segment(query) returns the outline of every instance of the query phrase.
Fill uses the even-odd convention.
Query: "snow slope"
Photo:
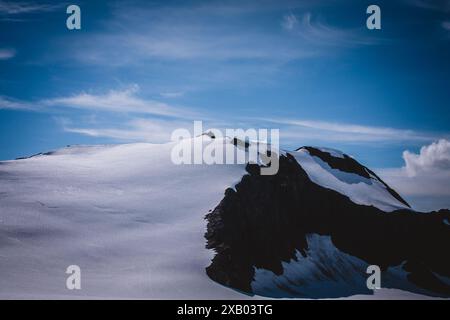
[[[220,202],[226,188],[237,183],[245,172],[244,165],[173,165],[169,158],[173,144],[128,144],[126,145],[90,147],[71,147],[45,155],[41,155],[27,159],[0,163],[0,298],[71,298],[75,297],[106,298],[234,298],[243,296],[210,280],[205,273],[205,268],[210,262],[213,253],[205,249],[205,214]],[[82,274],[82,290],[68,291],[65,286],[67,266],[80,265]],[[213,143],[224,144],[230,141],[218,140]]]

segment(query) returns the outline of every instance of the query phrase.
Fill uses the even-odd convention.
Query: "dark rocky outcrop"
[[[210,278],[224,285],[252,294],[251,282],[254,276],[254,267],[267,269],[278,275],[283,274],[282,261],[297,260],[296,253],[297,249],[304,257],[307,253],[308,245],[306,235],[312,233],[330,236],[333,243],[339,250],[363,260],[370,264],[377,264],[384,270],[391,266],[397,266],[406,261],[403,266],[408,273],[408,281],[434,295],[450,297],[450,287],[440,280],[439,276],[450,277],[450,257],[447,247],[450,242],[450,227],[442,221],[450,218],[450,210],[427,213],[419,213],[408,210],[399,210],[387,213],[372,206],[357,205],[344,195],[313,183],[294,157],[288,154],[280,157],[279,170],[277,174],[272,176],[261,176],[259,165],[247,164],[247,173],[234,189],[226,189],[224,198],[214,210],[206,215],[207,222],[207,248],[214,249],[216,254],[206,272]],[[361,168],[356,163],[346,168],[352,172]],[[346,170],[345,166],[339,166],[339,170]]]

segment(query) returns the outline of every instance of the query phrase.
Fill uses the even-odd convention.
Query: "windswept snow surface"
[[[322,186],[336,191],[349,197],[354,203],[362,205],[371,205],[380,209],[388,212],[400,209],[410,209],[393,197],[382,183],[373,177],[369,179],[354,173],[350,173],[332,168],[325,162],[319,158],[311,155],[305,148],[294,152],[288,152],[293,156],[306,172],[311,180],[315,183]]]
[[[0,298],[204,298],[241,298],[245,296],[210,280],[204,272],[214,254],[205,248],[204,234],[206,226],[204,215],[221,201],[227,187],[235,185],[245,173],[245,165],[173,165],[170,157],[173,143],[160,145],[141,144],[89,147],[72,147],[27,159],[0,163]],[[66,267],[77,264],[81,269],[81,290],[66,290]],[[210,138],[198,137],[204,142],[210,142]],[[217,139],[214,143],[224,144],[224,140]],[[235,148],[227,142],[227,148]]]

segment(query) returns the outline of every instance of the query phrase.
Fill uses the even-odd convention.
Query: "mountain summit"
[[[443,247],[450,242],[449,211],[422,213],[414,211],[404,199],[371,171],[352,158],[336,150],[310,147],[280,153],[278,174],[270,176],[260,175],[261,166],[253,163],[238,165],[174,165],[170,157],[174,143],[162,144],[139,143],[107,146],[73,146],[23,159],[0,162],[0,297],[7,298],[62,298],[72,296],[114,298],[247,298],[251,296],[325,298],[374,293],[366,287],[367,265],[378,265],[382,271],[381,292],[393,288],[429,296],[449,297],[450,260]],[[75,292],[65,289],[65,271],[69,265],[79,265],[82,276],[82,290]],[[206,146],[212,143],[231,149],[238,147],[231,138],[218,139],[205,135],[194,138]]]
[[[207,271],[209,276],[216,281],[248,293],[274,297],[332,298],[371,293],[366,284],[368,265],[377,265],[382,269],[382,288],[397,288],[433,296],[449,297],[450,258],[442,250],[442,245],[450,242],[450,227],[444,223],[450,214],[448,210],[429,213],[421,213],[411,210],[407,202],[372,171],[345,154],[334,150],[309,147],[303,147],[294,152],[288,152],[280,157],[280,170],[276,176],[262,176],[258,174],[258,166],[247,164],[247,173],[234,189],[226,190],[224,198],[214,211],[207,215],[208,230],[205,236],[208,240],[208,248],[214,249],[217,253]]]

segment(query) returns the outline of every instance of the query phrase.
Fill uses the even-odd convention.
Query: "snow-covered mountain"
[[[337,150],[323,148],[303,147],[294,152],[290,153],[306,172],[309,178],[315,183],[322,186],[336,191],[349,197],[354,203],[364,205],[371,205],[388,212],[400,209],[405,209],[410,208],[409,204],[383,181],[372,171],[347,155]]]
[[[174,165],[170,157],[174,144],[142,144],[108,146],[74,146],[24,159],[0,162],[0,298],[248,298],[254,295],[269,297],[340,297],[371,293],[366,286],[366,266],[377,263],[383,270],[382,287],[395,288],[432,296],[449,297],[450,258],[445,249],[450,242],[449,210],[425,214],[413,211],[401,197],[370,170],[351,158],[335,150],[307,147],[280,155],[280,171],[275,176],[261,176],[257,164],[229,165]],[[82,270],[82,290],[66,290],[66,267],[77,264]],[[217,144],[232,152],[236,147],[235,138],[216,139],[205,135],[196,138],[203,144]]]

